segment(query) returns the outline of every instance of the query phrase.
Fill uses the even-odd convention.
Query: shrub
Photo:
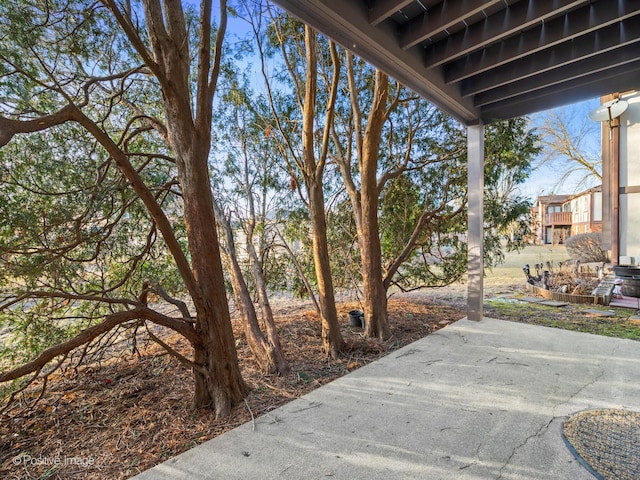
[[[607,253],[602,247],[602,239],[600,233],[587,233],[573,236],[567,239],[566,244],[567,251],[573,261],[588,262],[608,262]]]

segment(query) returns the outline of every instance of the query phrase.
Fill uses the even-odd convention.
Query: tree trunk
[[[242,378],[239,366],[224,284],[224,279],[212,200],[207,164],[209,143],[193,141],[191,146],[201,145],[199,150],[193,149],[191,155],[178,155],[178,172],[184,200],[184,216],[194,276],[202,294],[193,300],[197,315],[196,331],[202,339],[204,348],[195,351],[195,363],[206,367],[207,373],[195,372],[196,389],[195,402],[197,408],[207,407],[215,409],[217,417],[228,415],[231,407],[243,400],[250,390]],[[177,153],[183,149],[176,148]]]
[[[267,374],[277,373],[282,374],[286,374],[287,365],[281,350],[279,351],[272,345],[267,340],[260,329],[258,317],[250,294],[240,268],[235,252],[230,249],[228,256],[231,264],[230,273],[233,288],[237,303],[243,319],[245,334],[248,344],[262,371]]]
[[[263,319],[266,330],[266,337],[272,352],[276,370],[281,375],[286,375],[289,371],[289,366],[286,360],[279,338],[272,309],[269,301],[266,283],[263,272],[263,265],[259,258],[254,245],[256,218],[255,198],[250,186],[248,159],[245,152],[244,175],[245,194],[249,209],[249,218],[247,223],[246,240],[246,246],[250,261],[257,290]],[[262,184],[260,218],[263,223],[267,217],[266,204],[269,195],[267,182],[263,180]],[[267,178],[266,172],[267,168],[266,163],[262,163],[263,172],[263,179]],[[264,245],[264,229],[260,239],[261,253]],[[246,152],[246,145],[243,145],[243,151]]]
[[[216,88],[223,39],[226,26],[226,2],[220,1],[220,26],[216,35],[216,43],[213,49],[211,42],[211,0],[203,0],[201,6],[195,94],[192,90],[191,63],[187,25],[181,2],[142,1],[153,59],[142,45],[135,44],[148,65],[156,74],[161,85],[169,143],[176,155],[176,163],[184,204],[184,218],[193,274],[198,288],[192,298],[197,315],[195,329],[201,340],[194,352],[194,362],[201,368],[195,368],[195,407],[214,409],[218,418],[228,415],[232,407],[244,399],[250,389],[241,377],[226,295],[208,171],[208,158],[211,140],[212,99]],[[122,22],[124,30],[131,30],[130,23]],[[214,53],[213,65],[211,61],[212,49]]]
[[[324,209],[324,196],[321,184],[309,182],[308,189],[310,201],[310,208],[312,231],[312,240],[314,264],[317,279],[322,328],[322,340],[325,353],[332,358],[338,358],[344,347],[344,341],[340,332],[339,323],[335,302],[334,290],[328,249],[326,219]]]
[[[322,340],[325,353],[332,358],[338,358],[344,347],[344,341],[341,335],[335,302],[334,290],[328,250],[323,181],[325,157],[321,157],[320,161],[316,162],[314,133],[317,87],[317,68],[316,35],[309,26],[305,26],[305,44],[307,68],[306,72],[304,96],[302,136],[303,156],[303,173],[308,194],[311,219],[314,265],[317,279],[322,328]]]
[[[253,302],[238,261],[233,233],[230,223],[214,200],[214,210],[218,217],[218,221],[224,232],[226,240],[226,247],[225,252],[229,260],[230,266],[229,272],[234,293],[243,321],[247,342],[262,371],[267,374],[276,373],[283,375],[288,372],[288,367],[281,348],[279,342],[275,345],[266,339],[261,330],[257,314]]]
[[[198,409],[213,409],[218,419],[228,416],[232,407],[241,402],[248,394],[250,389],[241,377],[237,363],[237,356],[234,343],[229,344],[226,338],[218,337],[214,332],[215,328],[211,328],[215,322],[215,317],[211,315],[198,323],[208,326],[204,329],[200,328],[196,331],[208,342],[194,346],[194,362],[203,368],[194,370],[194,380],[195,384],[194,407]],[[202,318],[202,314],[198,314],[198,319]]]
[[[278,335],[274,317],[268,297],[266,284],[264,278],[262,269],[252,242],[253,235],[248,235],[247,248],[251,262],[261,307],[262,315],[266,330],[266,335],[272,351],[273,361],[275,364],[276,372],[281,375],[286,375],[290,369],[285,357]]]
[[[362,266],[362,272],[366,329],[366,336],[387,339],[390,335],[390,329],[388,320],[386,290],[383,280],[383,274],[381,260],[382,256],[379,231],[378,210],[379,196],[377,174],[380,141],[388,95],[388,77],[377,69],[373,102],[368,118],[363,140],[362,157],[360,164],[361,181],[360,212],[353,212],[360,214],[359,229],[359,243]]]
[[[362,265],[362,275],[364,296],[365,328],[365,334],[369,337],[375,337],[384,340],[390,337],[390,328],[388,319],[386,289],[383,282],[383,275],[381,261],[381,250],[377,214],[377,205],[372,205],[366,200],[363,204],[363,224],[360,236],[360,254]]]

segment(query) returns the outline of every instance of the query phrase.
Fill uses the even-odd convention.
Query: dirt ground
[[[190,372],[181,364],[152,343],[138,344],[138,354],[124,348],[112,359],[80,370],[77,375],[58,376],[50,381],[47,392],[32,409],[25,403],[17,404],[3,416],[0,426],[0,479],[80,479],[107,480],[128,478],[215,436],[264,414],[291,400],[464,317],[466,313],[466,284],[457,284],[446,287],[391,295],[389,309],[392,337],[384,342],[363,338],[362,329],[349,326],[348,311],[362,308],[354,298],[339,305],[343,335],[347,344],[345,355],[336,361],[328,360],[322,355],[319,319],[309,304],[281,299],[275,303],[280,336],[292,370],[285,378],[261,373],[252,359],[238,320],[233,321],[243,376],[253,389],[245,402],[234,409],[228,418],[216,420],[208,413],[191,409],[193,387]],[[514,300],[512,305],[492,301],[522,295],[525,288],[521,263],[535,263],[545,255],[560,259],[566,252],[542,247],[528,249],[523,257],[512,259],[501,268],[488,273],[485,279],[485,316],[573,329],[595,333],[593,326],[617,327],[613,335],[632,329],[636,339],[640,339],[640,326],[628,325],[628,317],[604,321],[584,314],[585,306],[570,306],[560,309],[538,309]],[[188,355],[187,345],[178,337],[170,337],[169,344]]]
[[[237,407],[227,419],[214,420],[209,412],[195,411],[190,407],[193,390],[190,372],[174,358],[168,356],[155,344],[138,345],[139,354],[122,350],[115,358],[79,371],[77,376],[58,376],[50,380],[47,392],[32,409],[26,403],[18,404],[3,416],[0,428],[0,479],[78,479],[107,480],[128,478],[194,446],[261,415],[330,381],[464,317],[464,305],[437,304],[417,295],[410,299],[392,298],[388,304],[393,337],[384,342],[363,338],[362,329],[349,326],[348,311],[360,307],[356,301],[339,305],[343,333],[347,346],[344,357],[334,361],[327,360],[322,353],[319,322],[316,313],[306,305],[287,306],[280,300],[278,323],[284,350],[293,370],[285,377],[261,374],[253,361],[239,323],[235,322],[237,344],[244,377],[253,389],[244,404]],[[185,343],[178,337],[171,337],[170,344],[188,354]]]

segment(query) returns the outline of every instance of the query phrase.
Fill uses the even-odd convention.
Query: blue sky
[[[587,101],[569,105],[531,115],[532,126],[541,125],[552,112],[557,112],[563,115],[566,120],[567,128],[574,134],[584,133],[582,148],[587,154],[599,158],[601,150],[601,124],[592,121],[587,117],[590,111],[600,106],[600,98],[594,98]],[[582,176],[574,175],[561,185],[557,185],[561,175],[558,171],[563,167],[562,162],[558,162],[552,166],[544,165],[534,170],[528,181],[520,187],[521,194],[535,199],[538,195],[559,194],[574,194],[596,184],[586,186],[578,184]]]
[[[589,154],[596,157],[600,157],[601,145],[601,125],[589,120],[588,113],[600,105],[600,98],[594,98],[589,100],[547,111],[540,112],[530,116],[533,127],[542,124],[552,111],[560,112],[566,120],[567,126],[571,132],[584,133],[584,139],[581,147]],[[563,168],[562,163],[558,162],[551,166],[543,165],[535,169],[527,182],[520,186],[520,194],[535,199],[538,195],[559,194],[571,194],[576,193],[594,185],[585,186],[578,184],[582,176],[574,175],[561,185],[557,185],[562,175],[558,172]],[[248,25],[236,17],[230,16],[229,21],[227,42],[234,42],[241,38],[246,38],[250,33]],[[246,60],[247,66],[251,70],[250,79],[254,88],[259,89],[263,87],[263,80],[259,70],[259,59],[250,57]]]

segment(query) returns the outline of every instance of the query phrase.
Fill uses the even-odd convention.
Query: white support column
[[[482,123],[467,126],[468,166],[468,298],[467,302],[468,308],[467,319],[475,321],[482,320],[483,312],[483,222],[484,162],[484,127]]]

